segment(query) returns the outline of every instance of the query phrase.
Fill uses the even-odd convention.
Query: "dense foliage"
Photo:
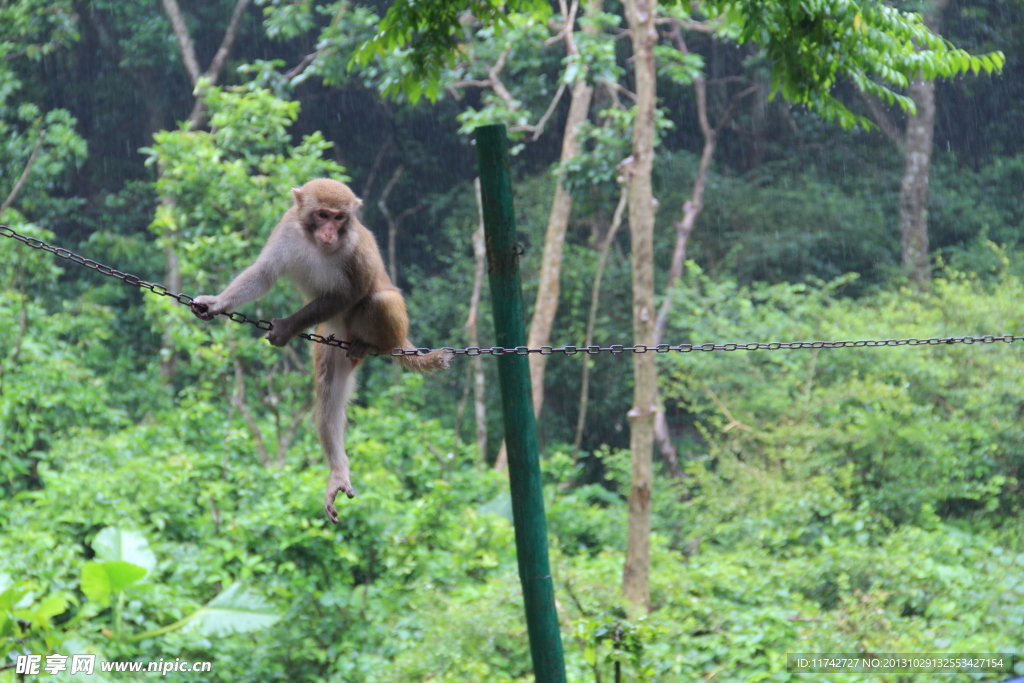
[[[358,496],[340,505],[341,524],[329,525],[320,509],[325,470],[312,423],[308,344],[273,349],[250,326],[199,322],[184,308],[5,238],[0,243],[0,681],[28,680],[12,668],[17,654],[97,653],[101,661],[211,661],[213,681],[532,681],[504,472],[492,468],[502,438],[494,367],[485,360],[488,449],[476,448],[468,361],[432,378],[397,373],[381,358],[366,363],[348,437]],[[185,124],[196,104],[169,19],[150,3],[20,1],[0,5],[0,126],[0,223],[156,281],[178,276],[188,294],[213,293],[253,257],[289,200],[287,189],[321,174],[347,180],[365,200],[364,220],[387,247],[389,221],[417,345],[464,345],[474,270],[470,235],[479,225],[468,131],[480,123],[504,121],[515,136],[516,203],[528,300],[532,303],[556,177],[563,178],[575,201],[565,249],[554,343],[583,345],[591,287],[619,193],[615,167],[628,154],[630,70],[618,2],[584,17],[575,55],[545,45],[563,26],[553,5],[473,1],[479,22],[458,14],[418,19],[411,10],[431,3],[368,3],[264,2],[246,11],[220,85],[203,86],[200,123]],[[629,481],[628,420],[631,367],[625,356],[551,357],[540,427],[553,574],[571,681],[684,681],[797,681],[785,658],[794,652],[1019,653],[1024,646],[1024,599],[1021,488],[1024,451],[1024,346],[989,344],[659,355],[660,389],[684,476],[655,479],[651,614],[631,618],[620,592]],[[871,114],[849,80],[831,81],[827,96],[801,97],[786,72],[773,99],[773,74],[798,68],[799,36],[758,35],[739,4],[692,16],[674,3],[665,15],[687,27],[688,52],[661,44],[656,255],[659,294],[663,293],[680,213],[698,170],[701,137],[691,83],[705,74],[713,119],[730,106],[682,279],[672,291],[666,341],[681,343],[897,338],[1019,333],[1024,325],[1021,241],[1024,164],[1018,128],[1024,19],[1019,4],[994,1],[950,4],[934,62],[967,60],[953,71],[993,69],[1006,53],[1005,75],[959,76],[940,85],[928,221],[936,267],[928,288],[909,286],[899,268],[898,196],[902,160],[880,131],[840,126]],[[623,230],[610,244],[593,339],[599,345],[630,343],[629,241]],[[872,31],[873,40],[919,38],[916,15],[861,16],[842,3],[810,3],[820,20],[793,25],[806,32]],[[579,158],[557,164],[566,103],[547,108],[579,76],[598,90]],[[213,59],[235,3],[181,3],[200,61]],[[283,283],[245,312],[268,319],[296,305],[296,295]],[[578,450],[573,448],[583,361],[592,363],[588,427]],[[761,4],[760,25],[785,34],[787,3]],[[815,681],[896,681],[901,677],[820,674]],[[481,345],[493,339],[486,295],[479,314]],[[1010,673],[943,678],[997,681]],[[754,85],[757,93],[733,103],[735,93]]]

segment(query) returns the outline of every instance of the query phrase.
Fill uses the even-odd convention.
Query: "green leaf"
[[[48,597],[36,606],[29,608],[15,610],[13,613],[16,618],[22,621],[27,622],[35,628],[42,629],[46,628],[53,617],[65,612],[67,608],[67,600],[65,596],[61,595],[53,595]]]
[[[58,595],[53,595],[44,599],[34,611],[36,616],[39,618],[48,620],[53,617],[61,614],[65,612],[67,608],[67,601],[65,597]]]
[[[148,572],[154,570],[156,566],[156,557],[148,545],[146,538],[140,532],[122,530],[115,527],[107,527],[99,532],[92,543],[92,547],[98,560],[107,561],[121,561],[130,563],[143,568]]]
[[[82,571],[81,588],[86,597],[104,607],[110,606],[110,596],[124,590],[145,576],[147,572],[145,568],[126,562],[119,561],[107,562],[90,561],[85,564]]]
[[[247,590],[239,583],[235,583],[200,610],[186,628],[192,631],[197,631],[205,636],[213,637],[257,631],[268,627],[277,622],[280,618],[271,605],[260,596]]]
[[[14,585],[10,578],[10,574],[0,573],[0,614],[15,608],[30,590],[22,585]]]

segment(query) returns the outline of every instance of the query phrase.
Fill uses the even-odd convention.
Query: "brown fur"
[[[268,338],[274,346],[283,346],[302,330],[318,325],[318,334],[349,340],[348,350],[318,344],[314,345],[314,373],[318,397],[317,430],[331,469],[324,505],[329,519],[338,521],[334,500],[339,491],[353,497],[344,442],[346,406],[355,386],[355,370],[362,358],[370,354],[389,354],[396,348],[413,349],[408,337],[409,320],[402,295],[389,279],[374,236],[359,221],[358,210],[362,203],[345,184],[329,179],[315,179],[292,191],[295,202],[272,232],[257,261],[236,278],[219,296],[199,296],[193,303],[193,312],[205,320],[262,296],[282,274],[291,278],[303,295],[305,305],[289,317],[273,320]],[[437,350],[422,356],[398,356],[396,360],[406,367],[423,373],[449,367],[451,352]]]

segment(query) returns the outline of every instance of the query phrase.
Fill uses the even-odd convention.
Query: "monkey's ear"
[[[302,188],[292,188],[291,191],[293,195],[296,205],[301,205],[302,201]]]

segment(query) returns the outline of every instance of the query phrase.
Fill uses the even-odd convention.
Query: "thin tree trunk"
[[[252,0],[237,0],[219,48],[206,71],[201,73],[195,47],[177,0],[161,0],[179,45],[184,65],[193,86],[198,85],[201,78],[206,80],[210,86],[216,84],[236,38],[241,20]],[[175,251],[176,235],[171,233],[167,235],[165,247],[166,267],[165,281],[172,292],[180,292],[182,280],[179,260]],[[160,355],[160,375],[165,384],[172,384],[176,371],[177,353],[169,329],[162,336]],[[196,93],[194,107],[188,119],[189,129],[194,130],[204,123],[205,113],[201,93]],[[161,202],[172,205],[176,202],[174,197],[162,197]]]
[[[387,206],[387,199],[394,187],[400,179],[405,168],[401,163],[394,172],[377,203],[378,207],[385,218],[388,225],[388,240],[387,244],[388,262],[388,273],[392,283],[397,283],[396,245],[398,229],[398,222],[392,215]]]
[[[182,278],[179,258],[174,248],[177,238],[177,232],[168,232],[165,236],[165,282],[168,289],[172,292],[179,293],[182,287]],[[171,329],[167,327],[162,334],[160,354],[160,377],[165,385],[171,385],[176,374],[177,360],[177,352]],[[174,200],[170,198],[162,198],[161,202],[173,204]]]
[[[245,396],[245,385],[244,372],[240,362],[237,358],[234,362],[235,380],[235,390],[230,399],[231,404],[239,411],[250,430],[261,465],[268,468],[270,464],[269,454],[262,436],[262,432],[253,414],[248,407]]]
[[[908,92],[916,107],[916,112],[907,115],[906,130],[904,137],[904,171],[899,195],[902,263],[909,278],[918,286],[925,286],[930,280],[930,267],[927,212],[930,167],[933,145],[935,114],[935,80],[924,79],[920,74],[911,81]],[[934,32],[938,34],[942,12],[949,0],[934,0],[927,6],[923,15],[924,23]]]
[[[549,345],[553,322],[558,306],[560,290],[560,272],[565,236],[572,210],[572,197],[559,178],[556,183],[555,192],[549,215],[536,299],[528,336],[528,346],[532,348]],[[586,83],[586,71],[582,69],[572,89],[570,105],[563,135],[560,161],[564,164],[577,156],[580,150],[576,135],[580,125],[587,120],[593,96],[593,89]],[[544,379],[547,356],[542,354],[530,354],[528,358],[531,378],[532,401],[535,415],[539,417],[544,399]],[[577,56],[578,52],[573,37],[572,24],[565,28],[567,53],[571,56]],[[586,14],[591,15],[601,11],[601,0],[591,0],[586,7]],[[575,22],[575,16],[566,16],[566,22]]]
[[[548,345],[560,294],[560,273],[565,236],[572,208],[572,197],[559,178],[556,185],[547,227],[536,300],[529,330],[528,346],[532,348]],[[573,87],[570,107],[563,139],[561,162],[565,163],[579,154],[579,146],[576,140],[576,130],[588,117],[593,90],[582,78]],[[539,416],[544,400],[544,378],[547,356],[542,354],[529,354],[533,406],[535,415]]]
[[[694,84],[697,106],[698,121],[704,141],[697,174],[694,181],[690,198],[685,201],[682,208],[682,220],[675,222],[676,242],[663,300],[655,323],[654,344],[659,346],[663,341],[668,318],[672,306],[672,291],[682,276],[689,239],[703,208],[703,198],[707,183],[707,179],[719,134],[730,118],[734,107],[740,100],[760,90],[757,85],[752,85],[732,97],[719,119],[715,128],[711,127],[708,116],[706,79],[701,75],[695,79]],[[671,439],[663,405],[656,385],[655,390],[656,413],[654,427],[655,440],[672,476],[679,478],[683,476],[676,449]],[[671,35],[679,51],[684,54],[689,53],[680,29],[677,25]]]
[[[611,245],[620,227],[627,199],[627,191],[622,187],[619,200],[613,215],[612,221],[601,243],[598,262],[592,287],[591,298],[584,346],[588,347],[593,344],[594,328],[600,297],[601,283]],[[589,401],[589,390],[590,360],[588,356],[584,356],[581,374],[581,389],[580,393],[577,424],[573,442],[572,453],[574,460],[579,450],[585,428]]]
[[[170,21],[182,55],[183,61],[193,86],[199,85],[200,79],[205,79],[208,86],[216,85],[237,36],[239,24],[252,0],[237,0],[221,43],[208,68],[201,74],[195,48],[177,0],[162,0],[163,7]],[[206,111],[201,92],[197,92],[193,109],[188,119],[189,127],[194,130],[204,124]]]
[[[930,167],[933,139],[935,108],[934,93],[934,81],[917,76],[910,85],[909,94],[917,108],[916,114],[908,114],[905,141],[904,172],[899,195],[902,263],[911,281],[920,286],[927,284],[930,280],[930,265],[927,223],[927,209]]]
[[[707,117],[705,78],[701,76],[696,79],[694,84],[698,102],[698,117],[704,138],[702,154],[690,198],[685,201],[682,210],[682,220],[675,222],[676,242],[664,296],[655,324],[654,346],[662,343],[669,313],[672,306],[672,290],[680,280],[685,262],[688,242],[696,221],[703,208],[703,194],[717,139],[717,130],[711,129]],[[655,389],[655,410],[654,433],[656,442],[672,476],[679,478],[682,474],[677,451],[671,439],[663,404],[656,384]]]
[[[653,347],[655,318],[653,256],[653,236],[656,206],[651,184],[654,150],[656,94],[654,46],[658,38],[655,22],[656,0],[625,0],[624,4],[633,48],[636,103],[631,162],[628,166],[628,197],[631,244],[633,311],[633,344]],[[627,414],[631,427],[632,479],[629,499],[627,551],[623,575],[623,593],[635,611],[650,611],[649,588],[653,430],[656,394],[655,353],[634,353],[634,403]]]
[[[40,134],[27,160],[24,168],[18,179],[5,200],[0,205],[0,218],[5,212],[13,204],[24,185],[33,167],[46,137],[46,130],[44,129]]]
[[[478,177],[474,182],[479,216],[479,227],[472,235],[475,267],[469,314],[465,325],[469,347],[475,347],[479,345],[477,322],[484,275],[486,268],[486,254],[480,182]],[[475,356],[470,358],[473,381],[474,399],[474,411],[476,427],[476,439],[480,454],[481,462],[486,462],[487,450],[486,401],[484,369],[481,356]]]

